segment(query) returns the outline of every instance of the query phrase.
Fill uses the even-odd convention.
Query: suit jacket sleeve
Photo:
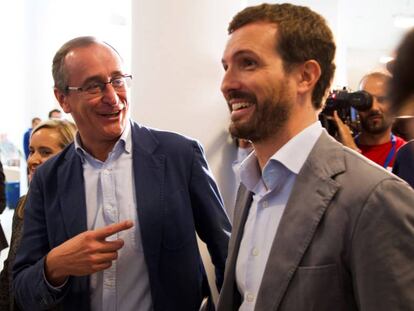
[[[6,206],[5,187],[5,177],[2,164],[0,161],[0,212],[1,214],[4,210]]]
[[[229,220],[224,208],[222,199],[217,186],[207,164],[202,147],[198,144],[194,142],[194,151],[190,184],[190,193],[196,229],[199,236],[206,244],[216,271],[216,284],[220,290],[223,280],[225,263],[227,255],[228,244],[231,228]]]
[[[386,179],[377,186],[369,197],[359,217],[352,240],[352,257],[351,262],[353,274],[355,296],[360,310],[374,310],[378,311],[395,310],[412,310],[414,305],[414,271],[413,267],[414,249],[414,222],[413,193],[407,184],[393,179]]]
[[[403,179],[407,182],[414,188],[414,173],[413,175],[414,169],[414,141],[410,141],[398,150],[392,171],[393,173]]]
[[[43,194],[39,175],[37,171],[32,181],[27,198],[24,215],[23,235],[19,249],[17,252],[15,263],[13,269],[13,284],[16,300],[22,310],[41,310],[48,309],[58,304],[64,296],[69,282],[60,290],[54,290],[47,286],[44,276],[44,261],[49,249],[47,232],[48,232],[44,213],[43,198]]]

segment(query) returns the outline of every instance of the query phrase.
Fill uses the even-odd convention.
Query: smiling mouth
[[[99,115],[106,117],[111,117],[118,116],[120,114],[121,110],[116,112],[110,113],[102,113]]]
[[[119,116],[122,111],[125,110],[126,106],[126,104],[122,103],[120,104],[119,105],[119,110],[114,112],[104,113],[100,113],[101,116],[106,117],[115,117]]]
[[[254,104],[247,102],[237,102],[239,103],[235,103],[231,104],[231,109],[232,111],[236,111],[247,108],[252,106]]]

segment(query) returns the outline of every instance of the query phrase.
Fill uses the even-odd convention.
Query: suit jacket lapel
[[[150,133],[148,129],[141,127],[133,122],[132,127],[133,155],[133,160],[135,183],[135,189],[137,204],[137,212],[145,258],[148,267],[150,280],[157,279],[158,272],[158,266],[162,237],[162,223],[163,211],[162,209],[164,197],[165,161],[165,156],[153,154],[158,145],[156,138]],[[156,295],[155,286],[151,287],[153,299],[154,301]],[[154,285],[157,282],[149,282]]]
[[[80,158],[75,151],[74,145],[72,144],[67,151],[64,162],[58,169],[57,188],[59,200],[60,210],[62,214],[64,226],[63,230],[66,230],[67,240],[87,230],[87,221],[86,204],[84,183],[82,163]],[[89,302],[89,276],[83,276],[74,279],[72,286],[78,293],[82,293],[76,298],[80,301]]]
[[[241,242],[243,236],[244,228],[252,201],[252,193],[245,188],[243,184],[240,184],[235,205],[232,235],[230,240],[228,257],[226,262],[225,279],[220,296],[219,307],[220,310],[238,310],[241,303],[241,297],[237,289],[235,274],[235,268]]]
[[[255,310],[277,310],[286,291],[287,287],[310,243],[321,219],[339,186],[332,177],[345,170],[344,160],[339,145],[331,143],[331,138],[324,132],[318,140],[297,177],[289,199],[279,225],[269,256],[258,295]]]
[[[63,219],[64,225],[68,238],[71,238],[78,234],[87,230],[85,191],[84,186],[83,170],[81,160],[76,154],[73,144],[65,156],[65,161],[58,169],[57,186],[60,206]]]

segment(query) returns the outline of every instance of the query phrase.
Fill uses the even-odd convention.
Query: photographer
[[[363,155],[373,161],[391,171],[398,149],[406,143],[403,139],[393,134],[391,130],[394,119],[390,111],[390,104],[387,95],[387,86],[391,78],[389,75],[381,72],[374,72],[364,76],[360,83],[360,89],[369,93],[372,97],[372,107],[366,111],[358,111],[361,124],[361,132],[353,138],[349,127],[339,118],[338,113],[334,112],[333,118],[338,128],[338,139],[346,146],[358,151]]]

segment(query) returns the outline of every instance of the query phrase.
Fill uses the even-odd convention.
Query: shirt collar
[[[115,144],[113,148],[112,152],[121,148],[123,152],[130,153],[132,148],[131,129],[131,122],[129,119],[126,123],[125,129],[118,140]],[[78,154],[82,161],[83,164],[86,159],[85,158],[86,156],[94,158],[83,148],[79,132],[79,130],[76,134],[74,141],[75,150],[77,154]]]
[[[322,127],[319,121],[316,121],[291,139],[269,159],[264,168],[263,171],[270,169],[272,162],[276,161],[284,166],[289,170],[295,174],[298,174],[310,153],[317,140],[320,136],[322,132]],[[257,159],[253,151],[240,165],[240,179],[247,189],[251,191],[255,188],[262,175]]]
[[[321,122],[317,121],[312,124],[303,130],[298,134],[292,138],[276,152],[265,166],[264,168],[265,170],[270,161],[275,160],[281,163],[291,171],[295,174],[298,174],[310,153],[313,147],[320,136],[322,132]]]

